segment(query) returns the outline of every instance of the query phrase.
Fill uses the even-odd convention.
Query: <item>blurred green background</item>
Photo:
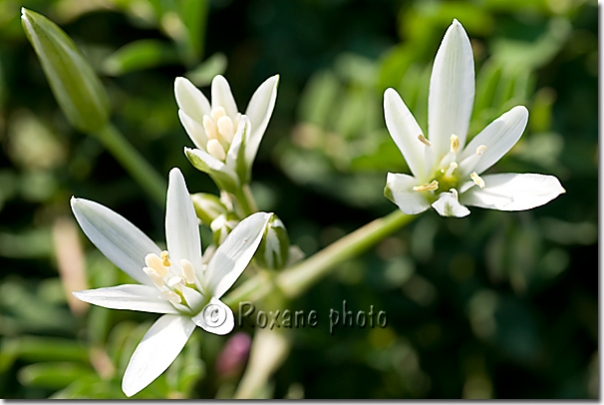
[[[585,0],[366,1],[356,0],[221,0],[176,2],[165,0],[90,0],[26,1],[0,0],[0,398],[123,398],[119,384],[130,355],[155,316],[93,307],[74,300],[69,291],[117,284],[126,278],[81,235],[68,206],[72,194],[100,202],[125,216],[156,240],[163,240],[163,208],[153,202],[97,140],[72,129],[59,109],[37,59],[20,26],[20,7],[25,6],[54,20],[75,40],[110,92],[113,122],[164,177],[172,166],[180,167],[192,192],[217,192],[209,178],[191,167],[181,150],[192,145],[178,120],[173,91],[174,78],[185,74],[206,92],[213,74],[226,74],[241,111],[258,85],[272,74],[281,74],[276,107],[254,166],[252,187],[261,209],[275,211],[287,226],[293,243],[309,255],[364,224],[395,209],[382,193],[387,171],[404,172],[407,168],[385,128],[381,98],[386,87],[396,88],[425,129],[430,66],[444,31],[454,17],[461,21],[472,40],[477,70],[477,92],[470,136],[513,105],[526,104],[530,112],[529,125],[518,145],[498,164],[497,171],[555,174],[568,192],[547,205],[531,211],[511,213],[474,209],[467,219],[444,219],[431,210],[366,254],[345,263],[289,307],[323,314],[317,329],[292,330],[290,354],[261,392],[263,396],[282,398],[597,398],[598,394],[598,185],[598,17],[597,2]],[[228,337],[211,336],[197,330],[174,365],[137,398],[229,396],[241,375],[240,367],[223,376],[216,363]],[[341,328],[331,337],[325,317],[330,308],[340,309],[344,299],[352,311],[386,310],[388,328]]]

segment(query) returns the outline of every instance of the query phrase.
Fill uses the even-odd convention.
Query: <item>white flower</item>
[[[506,211],[526,210],[545,204],[565,191],[556,177],[547,175],[509,173],[480,176],[514,146],[524,131],[528,118],[528,110],[522,106],[515,107],[491,123],[465,146],[474,97],[474,65],[470,41],[462,25],[455,19],[446,32],[435,59],[430,82],[428,120],[429,138],[425,136],[415,119],[396,91],[390,88],[385,91],[384,98],[385,117],[388,130],[406,160],[413,175],[388,173],[385,193],[405,214],[418,214],[432,206],[440,215],[462,217],[471,213],[465,205],[469,205]]]
[[[194,166],[211,175],[222,189],[232,189],[249,182],[251,177],[251,168],[261,140],[270,119],[275,104],[279,75],[271,76],[254,93],[244,115],[239,112],[227,81],[223,76],[219,75],[213,78],[211,89],[212,103],[186,78],[178,77],[175,81],[175,95],[179,109],[178,113],[182,124],[197,149],[185,148],[185,153]]]
[[[231,232],[206,265],[203,264],[198,222],[183,176],[177,168],[170,172],[165,220],[167,251],[163,251],[134,225],[110,209],[92,201],[72,197],[71,205],[75,216],[83,231],[97,248],[117,266],[141,284],[131,284],[74,292],[75,296],[83,301],[108,308],[140,311],[164,314],[153,325],[145,335],[132,356],[123,378],[122,389],[127,396],[132,396],[144,388],[159,376],[173,361],[182,349],[196,325],[210,332],[222,335],[230,332],[234,326],[234,317],[231,309],[219,300],[224,293],[232,286],[251,260],[261,240],[271,214],[257,213],[246,218]]]

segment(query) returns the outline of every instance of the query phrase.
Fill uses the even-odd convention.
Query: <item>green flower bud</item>
[[[38,57],[56,100],[72,126],[83,132],[90,133],[98,131],[106,125],[109,115],[109,103],[107,94],[98,77],[69,36],[53,22],[38,13],[22,8],[22,26],[29,41],[32,45]]]
[[[216,246],[219,246],[223,243],[227,236],[231,231],[238,223],[237,217],[233,214],[222,214],[217,217],[211,222],[210,227],[213,232],[213,241]]]
[[[191,196],[197,217],[206,225],[211,225],[216,218],[222,214],[226,214],[228,211],[227,207],[220,201],[220,198],[214,195],[205,193],[199,193],[191,195]]]
[[[265,230],[263,238],[259,246],[255,256],[256,262],[262,267],[270,269],[282,269],[288,264],[290,248],[290,240],[286,228],[282,222],[274,213]]]

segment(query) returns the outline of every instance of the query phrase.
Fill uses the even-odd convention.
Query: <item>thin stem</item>
[[[398,210],[384,217],[373,221],[325,248],[309,258],[279,274],[276,279],[277,286],[287,298],[296,298],[321,278],[328,274],[337,265],[365,251],[383,239],[413,220],[416,216],[409,216]],[[259,274],[246,282],[226,296],[223,301],[233,308],[241,301],[252,298],[258,300],[267,296],[273,289],[269,287],[264,275],[261,280]]]
[[[139,184],[160,206],[164,205],[165,201],[167,186],[166,182],[155,170],[126,139],[113,125],[109,124],[95,134],[95,135],[109,151]]]
[[[241,188],[237,190],[234,194],[242,210],[243,216],[246,217],[258,211],[257,206],[250,189],[249,184],[244,184]]]

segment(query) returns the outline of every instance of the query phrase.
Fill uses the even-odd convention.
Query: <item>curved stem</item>
[[[279,274],[275,280],[278,287],[287,298],[295,298],[305,291],[321,278],[328,274],[337,265],[365,251],[383,239],[413,220],[416,216],[409,216],[398,210],[388,215],[371,222],[344,237],[305,260]],[[258,274],[224,297],[223,301],[228,305],[235,308],[239,302],[248,299],[262,299],[272,292],[273,288],[266,280],[266,276]]]
[[[109,123],[102,129],[94,134],[109,151],[139,184],[147,194],[161,206],[163,206],[165,202],[167,186],[165,179],[160,176],[157,172],[140,154],[113,125]]]
[[[256,203],[250,188],[248,184],[244,184],[241,188],[236,191],[235,196],[242,210],[243,216],[244,218],[258,211]]]

